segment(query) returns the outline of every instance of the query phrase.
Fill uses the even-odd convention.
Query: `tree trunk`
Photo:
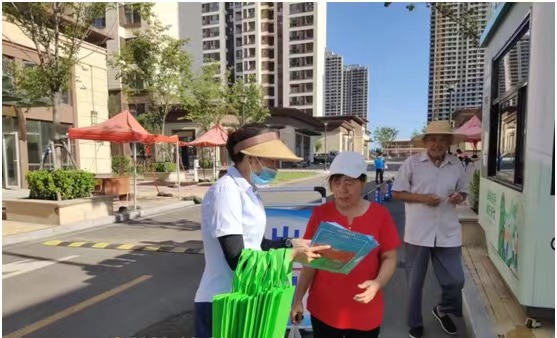
[[[61,118],[60,114],[61,98],[61,91],[55,92],[51,98],[52,104],[53,121],[54,137],[53,144],[61,144],[61,140],[62,136],[61,131]],[[54,155],[54,169],[62,169],[62,151],[61,147],[54,146],[52,150]],[[74,121],[74,125],[75,123],[78,121]]]

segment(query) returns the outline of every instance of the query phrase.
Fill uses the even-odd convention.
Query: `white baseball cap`
[[[330,176],[339,174],[347,176],[353,178],[359,178],[363,174],[367,174],[367,164],[364,158],[360,153],[356,152],[348,151],[344,151],[346,152],[341,152],[335,157],[330,166]]]

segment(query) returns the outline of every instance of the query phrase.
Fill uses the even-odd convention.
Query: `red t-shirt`
[[[400,246],[401,241],[394,222],[388,210],[379,204],[372,203],[368,209],[362,216],[356,217],[351,225],[348,224],[348,219],[338,211],[333,200],[314,209],[313,213],[308,223],[304,238],[311,239],[321,222],[335,222],[353,231],[371,235],[378,241],[379,247],[375,249],[347,275],[333,273],[321,270],[317,270],[309,290],[307,305],[308,311],[319,320],[331,326],[339,329],[372,330],[380,326],[383,318],[384,305],[382,291],[378,292],[373,300],[366,304],[359,303],[352,298],[365,291],[357,286],[365,281],[375,279],[379,271],[382,253],[393,250]]]

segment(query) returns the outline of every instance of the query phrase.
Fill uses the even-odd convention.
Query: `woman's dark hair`
[[[333,174],[335,175],[331,175],[328,180],[329,186],[330,187],[331,187],[333,182],[341,178],[346,175],[338,174]],[[358,177],[358,180],[365,183],[367,180],[367,176],[364,174],[363,174]]]
[[[250,123],[245,125],[244,125],[235,131],[229,134],[227,139],[226,148],[230,157],[233,163],[237,163],[241,162],[244,158],[244,154],[240,152],[238,153],[234,153],[234,147],[239,143],[249,138],[265,133],[272,131],[267,128],[265,124],[259,123]]]

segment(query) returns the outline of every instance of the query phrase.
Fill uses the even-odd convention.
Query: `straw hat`
[[[448,121],[433,121],[428,124],[426,128],[426,132],[415,137],[411,140],[414,145],[420,147],[424,147],[424,137],[428,135],[452,135],[452,144],[456,144],[464,142],[466,138],[466,136],[462,134],[458,134],[451,131],[450,125]]]
[[[234,148],[234,152],[236,153],[240,152],[246,155],[256,157],[285,161],[298,162],[304,160],[301,158],[296,156],[280,139],[277,133],[273,132],[267,132],[244,140],[238,143]]]

